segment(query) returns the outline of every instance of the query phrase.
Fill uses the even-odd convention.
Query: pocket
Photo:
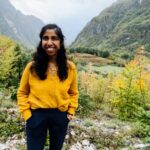
[[[32,114],[30,118],[26,121],[26,125],[30,128],[35,128],[36,124],[37,124],[36,117],[36,112],[32,110],[31,109],[31,114]]]
[[[32,115],[25,121],[28,122],[32,119]]]
[[[26,125],[30,128],[32,128],[32,123],[33,115],[28,119],[26,121]]]
[[[68,122],[70,121],[67,116],[68,114],[66,111],[66,118]]]

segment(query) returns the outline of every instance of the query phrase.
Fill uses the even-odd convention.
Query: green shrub
[[[119,75],[118,75],[114,81],[112,89],[113,92],[112,99],[111,101],[113,106],[117,109],[119,118],[126,120],[131,119],[135,120],[142,116],[144,111],[145,111],[145,104],[146,106],[149,102],[148,89],[147,81],[149,78],[149,74],[147,74],[142,66],[140,66],[140,64],[138,61],[134,60],[135,61],[131,61],[128,65],[127,64],[125,70]]]
[[[150,125],[142,122],[140,121],[139,121],[135,123],[135,129],[134,133],[135,131],[134,136],[135,136],[143,140],[145,143],[149,143],[150,141]]]
[[[14,136],[12,135],[16,134],[20,133],[20,129],[17,122],[11,122],[13,121],[1,124],[0,131],[0,137],[5,137]]]
[[[77,112],[81,117],[88,116],[91,112],[93,108],[93,106],[94,106],[90,97],[85,91],[81,90],[80,89],[79,101],[78,99],[79,103],[79,108],[78,106]]]

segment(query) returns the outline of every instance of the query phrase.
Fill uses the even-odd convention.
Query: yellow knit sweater
[[[32,114],[31,113],[30,109],[47,108],[57,108],[61,111],[66,111],[71,114],[75,114],[75,110],[78,106],[78,98],[77,77],[77,73],[76,68],[73,62],[69,61],[68,62],[68,77],[65,81],[60,81],[58,75],[56,74],[52,76],[52,75],[47,72],[47,78],[44,80],[40,80],[38,76],[33,71],[32,74],[30,69],[33,62],[28,63],[24,71],[21,79],[20,86],[18,90],[17,95],[19,109],[22,114],[24,119],[26,120],[30,118]]]

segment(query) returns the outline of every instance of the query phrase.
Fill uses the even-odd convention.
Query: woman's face
[[[53,57],[54,55],[54,57],[56,56],[59,49],[60,49],[60,45],[61,45],[60,39],[55,32],[55,30],[53,29],[47,29],[45,33],[43,34],[42,39],[42,48],[44,49],[48,56]]]

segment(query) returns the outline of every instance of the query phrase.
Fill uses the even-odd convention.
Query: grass
[[[106,75],[110,73],[116,74],[120,72],[122,72],[120,71],[124,68],[122,67],[115,66],[109,65],[102,66],[94,65],[89,65],[91,66],[87,65],[83,65],[85,66],[80,66],[80,70],[90,71],[89,70],[92,72],[99,74]]]
[[[107,66],[99,66],[101,67],[96,66],[92,66],[92,71],[95,72],[95,71],[101,73],[102,74],[106,74],[111,73],[116,74],[120,72],[122,72],[120,71],[124,68],[123,67],[119,67],[110,65],[105,65]]]
[[[110,59],[104,58],[89,54],[85,53],[76,53],[74,54],[70,54],[69,57],[74,56],[77,58],[79,62],[84,61],[85,63],[89,63],[90,62],[93,64],[103,64],[104,65],[112,63],[112,61]]]

